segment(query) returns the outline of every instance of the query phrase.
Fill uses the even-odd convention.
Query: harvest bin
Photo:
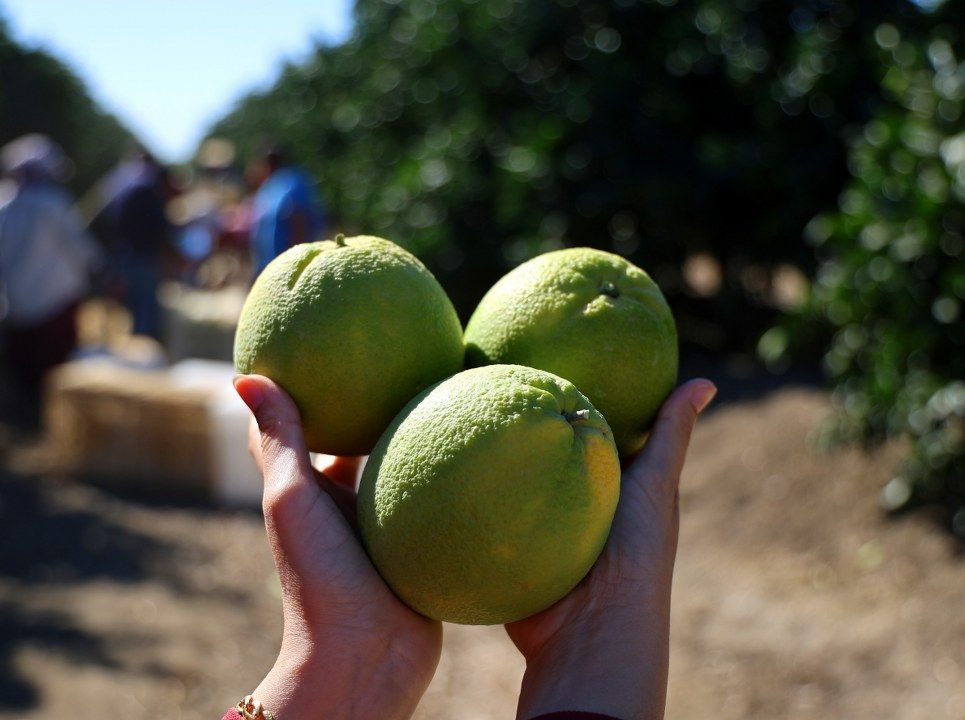
[[[207,500],[230,505],[260,505],[261,480],[245,446],[248,412],[232,388],[233,367],[228,363],[188,360],[161,371],[136,370],[103,360],[88,360],[64,364],[50,375],[45,390],[45,419],[56,468],[60,473],[138,495],[163,500]]]

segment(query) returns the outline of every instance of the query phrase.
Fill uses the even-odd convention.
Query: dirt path
[[[674,597],[669,718],[680,720],[747,718],[867,718],[903,720],[965,719],[965,566],[948,537],[921,514],[888,522],[876,507],[876,494],[896,461],[893,447],[869,457],[853,450],[825,457],[808,451],[805,438],[824,412],[826,395],[813,391],[786,390],[712,412],[699,427],[683,482],[681,538]],[[211,720],[256,683],[274,658],[280,629],[277,586],[259,518],[256,514],[156,508],[119,499],[95,489],[52,481],[0,481],[0,718],[163,717]],[[417,715],[421,720],[511,718],[523,664],[500,628],[447,627],[444,658]]]

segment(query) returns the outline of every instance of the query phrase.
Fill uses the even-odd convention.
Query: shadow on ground
[[[149,646],[156,641],[149,629],[142,635],[113,638],[95,635],[82,629],[70,606],[57,611],[23,600],[27,597],[41,598],[95,582],[122,588],[152,582],[181,597],[219,597],[220,601],[244,605],[248,598],[233,589],[199,583],[196,571],[214,562],[207,550],[187,536],[174,540],[152,533],[150,525],[130,520],[139,513],[164,513],[163,508],[130,500],[99,489],[42,477],[16,475],[5,468],[0,456],[0,618],[0,695],[8,707],[19,709],[33,707],[38,701],[36,688],[18,673],[12,658],[21,647],[38,649],[77,663],[112,668],[117,662],[111,652],[133,640]]]
[[[7,709],[24,709],[35,706],[39,700],[38,693],[34,684],[19,675],[12,666],[11,657],[14,651],[22,645],[51,649],[75,663],[93,664],[109,669],[116,668],[117,664],[106,649],[104,639],[94,636],[75,627],[68,615],[63,613],[26,611],[13,602],[0,601],[0,614],[5,620],[0,626],[0,694]]]
[[[81,507],[65,507],[57,498],[58,484],[33,477],[23,478],[6,473],[0,483],[0,516],[3,520],[0,530],[0,575],[27,583],[72,583],[103,578],[118,582],[138,582],[146,576],[152,560],[171,550],[154,539],[114,523],[103,514]]]
[[[26,609],[15,597],[34,589],[99,580],[128,584],[141,582],[156,572],[158,559],[173,550],[156,540],[113,523],[102,512],[66,505],[58,500],[58,485],[37,477],[20,477],[0,469],[0,577],[10,599],[0,600],[0,614],[5,619],[0,625],[0,694],[8,707],[23,709],[33,706],[38,700],[35,686],[18,674],[12,663],[12,656],[18,648],[25,645],[50,651],[76,661],[110,668],[115,666],[104,639],[77,628],[69,613]],[[179,586],[185,584],[172,577]]]

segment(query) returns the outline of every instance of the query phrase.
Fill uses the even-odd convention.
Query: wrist
[[[578,711],[607,715],[624,720],[658,720],[663,717],[667,684],[669,645],[669,621],[663,617],[627,617],[621,620],[616,612],[602,621],[586,621],[577,628],[566,628],[548,640],[534,657],[528,658],[521,689],[517,717],[522,720],[553,712]]]
[[[323,676],[319,662],[307,656],[297,658],[288,656],[282,652],[271,669],[252,694],[267,709],[278,719],[294,720],[314,717],[319,714],[319,708],[325,707],[330,699],[330,695],[320,681]]]
[[[273,667],[252,694],[279,720],[314,720],[322,716],[328,720],[365,720],[376,717],[382,720],[401,720],[412,715],[431,677],[431,669],[424,681],[400,686],[397,680],[404,672],[390,636],[377,643],[351,647],[283,642],[281,652]]]

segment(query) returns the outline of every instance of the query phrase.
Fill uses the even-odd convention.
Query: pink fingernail
[[[233,385],[241,398],[253,413],[255,413],[264,400],[265,395],[264,391],[257,382],[251,380],[245,375],[237,375],[233,381]]]
[[[716,395],[717,389],[715,385],[709,381],[698,386],[694,391],[691,397],[691,401],[695,411],[699,414],[706,408]]]

